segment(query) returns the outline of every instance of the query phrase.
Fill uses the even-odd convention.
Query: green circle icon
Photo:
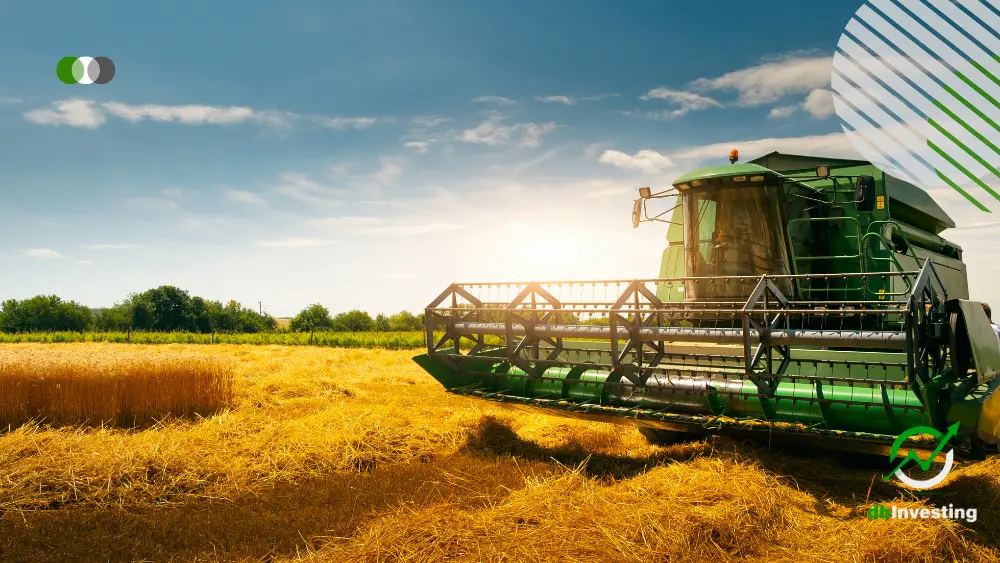
[[[65,57],[59,60],[56,70],[57,76],[61,82],[68,84],[107,84],[112,80],[115,74],[115,64],[107,57],[85,57]]]
[[[69,84],[74,84],[78,82],[74,76],[74,66],[77,61],[77,57],[64,57],[58,61],[56,70],[57,76],[62,83]]]

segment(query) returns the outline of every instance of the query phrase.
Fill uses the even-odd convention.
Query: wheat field
[[[172,417],[208,416],[229,407],[232,399],[233,367],[231,362],[219,357],[185,354],[151,356],[147,354],[118,351],[114,353],[85,353],[81,350],[16,348],[0,348],[0,427],[11,429],[29,423],[45,425],[108,425],[126,427],[142,427]]]
[[[958,465],[937,497],[919,497],[880,478],[883,470],[853,456],[834,457],[812,452],[768,450],[765,446],[718,438],[667,447],[649,446],[634,428],[548,417],[450,395],[411,361],[411,351],[236,345],[133,345],[83,343],[0,345],[0,355],[77,355],[105,360],[136,354],[150,365],[163,365],[178,357],[196,357],[231,366],[231,407],[203,417],[173,418],[144,429],[24,424],[0,435],[0,560],[7,561],[624,561],[1000,561],[1000,459]],[[869,520],[864,513],[876,502],[912,507],[939,503],[980,507],[976,523],[937,520]]]

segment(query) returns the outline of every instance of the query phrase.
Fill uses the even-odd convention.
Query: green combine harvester
[[[633,228],[646,221],[667,223],[667,244],[657,279],[591,281],[452,284],[426,308],[427,353],[413,359],[451,392],[561,416],[635,424],[649,440],[665,444],[696,436],[717,434],[884,455],[897,437],[914,426],[931,426],[943,432],[957,423],[958,431],[950,444],[968,458],[995,451],[1000,433],[1000,348],[981,304],[970,300],[961,247],[939,236],[954,223],[927,193],[868,162],[773,153],[742,165],[735,150],[728,165],[700,169],[678,179],[669,190],[656,193],[642,187],[632,213]],[[935,444],[913,437],[899,451],[934,449]],[[646,204],[662,198],[670,209],[650,217]]]

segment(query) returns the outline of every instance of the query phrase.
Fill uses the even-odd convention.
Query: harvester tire
[[[662,429],[646,427],[638,427],[639,432],[646,438],[649,443],[656,445],[668,445],[680,443],[697,438],[694,434]]]

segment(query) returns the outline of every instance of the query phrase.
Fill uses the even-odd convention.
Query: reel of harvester
[[[692,436],[726,434],[845,450],[887,454],[897,436],[918,425],[944,429],[959,423],[957,438],[951,442],[968,456],[997,441],[1000,435],[1000,400],[996,393],[1000,349],[983,331],[989,330],[981,304],[950,296],[942,274],[931,259],[913,262],[918,268],[883,268],[884,272],[870,266],[890,262],[875,250],[885,251],[892,238],[877,220],[854,238],[859,255],[796,255],[795,217],[783,216],[782,230],[725,238],[740,226],[714,221],[715,233],[700,247],[686,231],[680,256],[686,257],[687,272],[754,271],[753,275],[678,276],[636,280],[452,284],[425,309],[427,352],[414,359],[453,393],[571,417],[634,424],[648,437],[664,443]],[[859,268],[841,267],[841,273],[782,273],[780,261],[795,272],[810,269],[801,265],[821,258],[829,263],[858,260]],[[686,199],[676,224],[696,225],[706,216]],[[936,445],[911,437],[900,450],[931,450]],[[803,214],[814,235],[816,222],[831,221]],[[710,193],[719,206],[726,204],[725,196]],[[839,229],[853,217],[838,215]],[[643,210],[638,203],[633,214],[634,224]],[[862,240],[886,244],[862,247]],[[752,219],[743,226],[767,223]]]

